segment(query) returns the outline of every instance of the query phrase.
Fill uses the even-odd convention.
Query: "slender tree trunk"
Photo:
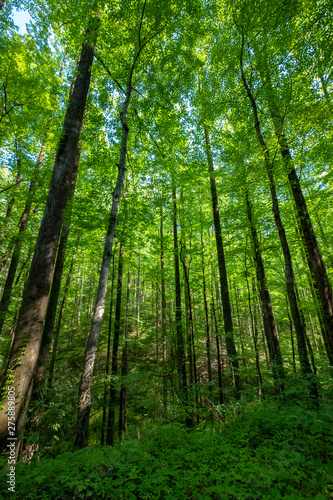
[[[115,269],[114,254],[112,254],[112,271],[111,288],[110,311],[109,315],[108,332],[107,353],[105,371],[104,393],[103,404],[103,411],[101,433],[101,446],[104,446],[105,438],[106,411],[107,407],[108,382],[110,360],[111,344],[112,318],[113,304],[114,276],[115,278]]]
[[[165,286],[164,263],[164,252],[163,219],[163,209],[161,204],[160,211],[160,243],[161,247],[160,250],[161,272],[161,319],[162,323],[161,326],[162,330],[163,350],[163,416],[166,417],[167,413],[167,368],[166,364],[167,360],[167,351],[166,328],[166,299]]]
[[[194,339],[194,326],[192,308],[192,302],[190,285],[189,280],[189,272],[187,264],[186,257],[182,257],[182,253],[183,247],[181,243],[180,259],[182,263],[184,272],[185,282],[185,292],[187,312],[188,339],[189,346],[190,362],[190,369],[192,370],[191,381],[197,384],[197,376],[196,357],[196,353]]]
[[[140,46],[139,52],[136,54],[129,77],[126,95],[120,116],[123,130],[120,154],[120,159],[118,165],[118,174],[116,186],[114,191],[111,211],[105,243],[103,258],[98,287],[94,316],[91,327],[86,347],[83,371],[80,384],[79,393],[78,413],[75,440],[75,446],[81,448],[87,445],[91,402],[91,383],[98,341],[104,313],[107,284],[111,260],[113,241],[116,228],[121,192],[125,177],[128,133],[127,114],[131,96],[132,86],[132,78],[136,62],[143,48]]]
[[[160,363],[159,362],[159,355],[160,357],[159,351],[160,353],[159,346],[160,342],[159,341],[159,329],[160,325],[159,304],[159,291],[158,280],[157,278],[155,285],[155,332],[156,354],[156,367],[158,368]],[[152,291],[152,299],[153,297],[153,289]],[[157,267],[159,263],[160,262],[157,262]],[[152,286],[153,288],[153,284],[152,282]],[[153,303],[152,306],[153,308]]]
[[[216,309],[214,309],[216,321],[217,321],[216,326],[218,334],[218,340],[220,348],[220,357],[222,370],[222,374],[228,363],[227,358],[227,354],[222,335],[223,325],[221,300],[220,297],[220,290],[218,282],[216,280],[216,276],[215,269],[213,265],[213,255],[211,251],[211,264],[213,281],[212,286],[213,287],[212,294],[214,294],[214,289],[215,287],[216,305]]]
[[[316,287],[316,283],[312,280],[309,272],[307,272],[307,277],[312,300],[316,307],[316,310],[319,327],[322,335],[326,352],[329,348],[328,343],[328,336],[325,325],[323,319],[322,309],[320,303],[318,299],[318,291]],[[303,261],[306,267],[306,259],[305,255],[302,255]],[[322,348],[324,347],[321,340],[319,336],[320,343]],[[303,290],[303,295],[305,299],[305,293]]]
[[[62,232],[58,249],[56,262],[46,314],[42,337],[41,343],[34,380],[34,387],[33,392],[38,398],[39,387],[41,387],[45,380],[46,370],[48,362],[54,327],[59,296],[60,292],[63,268],[65,260],[67,242],[69,230],[69,225],[67,225],[62,227]]]
[[[248,299],[249,310],[250,316],[250,324],[255,353],[255,358],[256,368],[258,375],[258,387],[259,397],[262,393],[262,377],[261,373],[259,356],[258,343],[258,330],[257,326],[256,315],[252,313],[251,299],[250,284],[249,286],[248,272],[246,254],[247,250],[246,248],[245,257],[245,275],[247,287]]]
[[[207,366],[208,379],[209,383],[212,382],[212,377],[211,354],[211,343],[210,336],[209,317],[207,297],[206,286],[205,262],[204,255],[204,251],[203,232],[201,226],[200,238],[201,236],[201,259],[202,269],[203,291],[204,306],[205,316],[206,342]],[[218,363],[220,363],[219,354],[219,346],[217,341],[218,353]],[[209,388],[211,392],[212,387],[210,383]],[[220,366],[219,369],[220,372]]]
[[[308,266],[311,274],[316,284],[321,305],[325,330],[327,337],[324,341],[330,365],[333,366],[333,294],[332,289],[317,241],[298,176],[295,169],[292,158],[287,139],[283,129],[284,125],[284,117],[281,115],[276,97],[268,73],[267,62],[264,60],[264,69],[262,72],[262,79],[265,79],[265,85],[268,96],[267,100],[270,113],[274,126],[275,133],[279,143],[282,158],[285,165],[292,194],[294,199],[299,225],[306,250]],[[300,354],[303,360],[301,363],[306,363],[304,352]],[[301,369],[305,370],[305,364]]]
[[[66,251],[70,228],[71,217],[72,213],[73,201],[78,173],[79,164],[81,155],[81,145],[79,142],[73,170],[71,184],[65,211],[62,229],[53,276],[51,289],[48,302],[38,359],[36,371],[34,379],[33,397],[38,397],[38,386],[44,382],[51,344],[57,308],[61,285],[62,276],[66,255]],[[83,121],[82,130],[85,128],[85,121]],[[79,306],[78,317],[80,314],[80,308]],[[86,116],[87,110],[84,111]]]
[[[315,222],[318,228],[320,236],[322,243],[321,247],[325,247],[325,252],[327,256],[326,260],[328,269],[329,268],[333,268],[333,256],[332,252],[330,248],[330,244],[325,233],[322,223],[319,218],[317,213],[315,213],[314,216]],[[308,191],[306,196],[310,197],[310,193]]]
[[[71,262],[65,286],[64,294],[60,309],[56,328],[54,338],[52,353],[48,378],[47,384],[49,389],[52,385],[53,375],[57,351],[57,347],[61,326],[63,314],[67,297],[72,275],[72,272],[76,257],[76,249],[75,247]],[[37,379],[36,384],[41,382]],[[45,377],[45,374],[42,375]]]
[[[187,316],[188,338],[188,342],[189,346],[188,351],[190,355],[190,369],[192,373],[190,377],[190,382],[195,384],[195,397],[197,409],[199,404],[198,397],[198,382],[196,360],[196,353],[194,337],[194,326],[192,310],[192,303],[190,286],[189,279],[189,273],[186,260],[186,257],[182,258],[182,250],[183,248],[181,243],[180,258],[183,266],[185,281],[185,295],[186,299],[185,301],[187,309]]]
[[[37,435],[37,440],[25,442],[22,451],[21,456],[23,456],[23,460],[30,463],[34,455],[39,450],[39,436],[40,418],[41,408],[37,407],[28,421],[24,420],[25,432],[29,432],[29,435]],[[48,387],[50,388],[52,384],[58,341],[62,322],[62,318],[72,275],[72,271],[76,256],[76,248],[74,250],[66,282],[63,299],[61,305],[56,329],[50,366],[48,382]],[[41,383],[43,380],[36,386],[36,375],[32,382],[32,390],[30,394],[30,406],[33,406],[36,402],[36,400],[41,398]],[[23,425],[21,429],[23,431]]]
[[[307,374],[312,375],[311,366],[308,357],[306,342],[305,327],[301,319],[296,297],[294,279],[294,274],[290,251],[286,236],[285,230],[281,219],[279,206],[273,174],[273,169],[269,151],[262,135],[257,109],[257,104],[249,87],[243,69],[243,52],[245,40],[243,34],[242,41],[242,49],[240,58],[241,74],[244,86],[252,107],[257,137],[263,153],[270,186],[272,202],[272,207],[276,228],[277,228],[284,257],[285,267],[285,272],[287,291],[291,312],[296,333],[299,358],[303,375]],[[315,386],[315,382],[313,379],[313,390],[316,391]]]
[[[17,275],[14,285],[13,290],[13,294],[15,294],[16,288],[18,285],[24,272],[24,270],[29,268],[29,264],[32,256],[32,247],[30,246],[25,260],[22,264],[18,274]]]
[[[190,314],[189,295],[187,283],[185,278],[185,287],[184,293],[185,299],[186,321],[186,340],[188,369],[189,383],[191,388],[195,380],[194,379],[193,361],[192,350],[192,345],[191,334],[192,322],[190,318]],[[184,263],[181,255],[182,253],[182,247],[180,253],[180,258],[182,263],[185,277],[185,272],[187,272],[186,267],[186,263]]]
[[[119,343],[120,329],[121,307],[122,282],[123,274],[123,266],[124,244],[121,243],[119,254],[118,267],[118,276],[117,293],[116,308],[114,330],[113,348],[112,352],[111,369],[111,377],[115,377],[117,374],[117,368],[118,364],[117,362]],[[108,421],[107,438],[107,445],[113,446],[114,442],[115,428],[115,419],[116,397],[116,388],[114,380],[111,380],[110,388],[109,407]]]
[[[136,276],[134,276],[133,281],[133,315],[132,313],[133,319],[136,317]]]
[[[241,319],[239,309],[239,302],[238,291],[235,283],[233,287],[234,289],[235,295],[236,315],[238,324],[239,336],[241,347],[242,359],[243,365],[245,368],[246,364],[245,353],[244,348],[243,335],[243,331]]]
[[[179,382],[180,394],[183,404],[187,405],[188,401],[185,352],[183,334],[182,322],[181,299],[181,291],[180,276],[179,259],[178,240],[177,217],[177,207],[176,188],[173,180],[172,183],[173,215],[173,228],[174,250],[175,274],[175,299],[176,305],[175,309],[176,335],[176,360]],[[187,419],[189,424],[189,416]]]
[[[65,115],[63,131],[57,153],[46,206],[37,241],[26,288],[24,293],[8,369],[6,383],[16,388],[16,417],[18,420],[26,396],[29,389],[37,362],[53,268],[64,213],[72,178],[72,174],[76,156],[79,137],[89,86],[94,53],[94,42],[96,38],[99,16],[95,16],[91,21],[85,35],[86,39],[82,47],[78,71]],[[3,408],[0,414],[0,446],[5,446],[8,429],[7,416],[8,403],[5,390],[3,394]]]
[[[113,195],[113,200],[107,233],[105,242],[103,258],[98,287],[94,315],[86,347],[83,371],[79,391],[78,413],[75,442],[75,446],[80,448],[87,445],[91,402],[91,394],[90,389],[98,341],[104,313],[106,296],[107,283],[111,260],[113,243],[117,222],[118,213],[122,187],[125,179],[126,165],[127,140],[128,136],[127,113],[131,93],[129,88],[124,103],[121,115],[121,119],[123,127],[123,133],[118,171],[118,176],[116,186]]]
[[[261,302],[264,327],[270,358],[272,365],[273,376],[275,380],[284,378],[284,372],[280,348],[277,330],[272,307],[270,295],[260,249],[258,236],[256,228],[253,222],[252,213],[252,208],[249,200],[247,188],[245,190],[245,198],[247,210],[247,214],[250,225],[256,269],[257,279],[259,287],[259,291]]]
[[[214,296],[214,289],[212,289],[212,296],[211,313],[212,311],[215,327],[215,336],[217,353],[218,373],[219,396],[219,403],[221,406],[224,402],[223,393],[222,371],[221,360],[220,343],[218,323],[216,315]]]
[[[311,343],[309,339],[304,315],[304,311],[301,305],[301,303],[298,288],[296,284],[295,285],[295,291],[300,310],[301,318],[302,322],[304,325],[305,330],[306,342],[311,361],[313,372],[316,376],[318,375],[317,368]]]
[[[141,300],[140,291],[140,254],[139,257],[139,261],[138,274],[136,282],[136,313],[137,333],[137,337],[139,340],[140,334],[140,304]]]
[[[239,373],[239,365],[234,338],[232,316],[229,291],[224,251],[222,237],[222,232],[220,220],[218,200],[212,155],[210,141],[209,131],[206,125],[204,129],[206,147],[206,151],[209,170],[211,193],[214,221],[215,233],[219,270],[222,301],[225,334],[225,338],[228,356],[232,364],[233,368],[236,393],[236,397],[239,398],[241,390],[241,381]]]
[[[130,298],[130,294],[131,272],[129,266],[128,273],[127,287],[126,306],[125,318],[124,333],[124,343],[122,357],[122,383],[120,393],[119,416],[119,440],[121,440],[123,435],[124,431],[126,432],[127,425],[126,418],[126,409],[127,403],[126,399],[127,391],[127,384],[125,378],[128,372],[128,350],[129,328],[129,314]],[[131,251],[129,261],[131,261]]]

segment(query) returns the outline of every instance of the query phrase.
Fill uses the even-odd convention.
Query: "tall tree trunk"
[[[182,252],[183,248],[181,243],[181,248],[179,256],[183,266],[185,281],[185,292],[187,312],[188,341],[189,345],[190,363],[190,370],[192,370],[192,374],[190,378],[191,383],[195,385],[195,397],[197,409],[199,404],[198,397],[198,379],[197,374],[196,353],[194,337],[194,326],[192,310],[192,303],[190,286],[189,279],[189,273],[187,265],[186,257],[182,258]]]
[[[293,325],[292,318],[291,320],[288,304],[288,302],[286,307],[287,311],[287,314],[289,322],[290,328],[291,347],[292,349],[293,368],[293,371],[296,375],[296,360],[294,342],[293,329]]]
[[[36,370],[34,380],[33,397],[38,397],[39,386],[45,381],[45,377],[52,339],[53,332],[57,308],[61,285],[62,276],[66,255],[66,251],[70,228],[72,212],[73,202],[81,154],[81,145],[79,141],[73,169],[70,189],[65,210],[60,240],[58,248],[56,262],[53,275],[52,284],[49,297],[45,319]],[[85,127],[85,117],[82,124],[82,131]],[[77,314],[80,315],[80,306]],[[85,110],[84,117],[86,116],[87,110]]]
[[[229,291],[224,251],[222,237],[222,232],[220,220],[218,200],[211,147],[210,142],[210,137],[208,127],[204,126],[205,141],[207,158],[209,169],[210,182],[212,203],[214,222],[217,251],[221,291],[225,336],[225,338],[228,356],[232,364],[233,368],[236,393],[236,397],[239,398],[241,390],[241,381],[239,373],[239,365],[234,338],[232,316]]]
[[[316,364],[312,347],[309,338],[307,331],[305,319],[304,315],[304,311],[302,307],[298,289],[297,285],[295,283],[295,291],[300,311],[302,323],[304,324],[306,340],[307,346],[311,361],[313,372],[316,376],[318,375],[317,368]]]
[[[50,349],[51,345],[57,308],[61,285],[63,268],[65,260],[67,242],[69,230],[69,224],[62,227],[62,232],[58,249],[57,256],[49,298],[43,331],[41,343],[34,380],[34,387],[33,392],[38,398],[39,387],[41,387],[45,380],[46,370],[49,358]]]
[[[306,274],[313,303],[315,304],[319,327],[322,335],[325,347],[326,353],[329,349],[328,342],[328,336],[325,325],[323,319],[323,313],[318,295],[318,291],[316,285],[311,276],[309,270]],[[305,252],[303,247],[301,245],[301,252],[302,258],[305,268],[307,267],[306,257]],[[319,336],[320,343],[322,348],[322,342]],[[305,299],[305,293],[303,290],[303,295]]]
[[[267,101],[276,136],[279,143],[281,155],[285,166],[297,213],[299,225],[306,250],[308,266],[311,274],[316,284],[321,305],[326,336],[324,339],[325,346],[330,365],[333,366],[333,294],[331,286],[313,227],[298,176],[293,163],[292,157],[284,130],[284,117],[280,112],[279,106],[270,79],[266,59],[260,76],[265,79],[265,85],[268,96]]]
[[[239,336],[241,348],[243,366],[245,367],[246,365],[245,352],[244,348],[243,333],[243,329],[240,315],[239,306],[239,301],[238,292],[235,282],[233,287],[235,294],[236,315],[238,324]]]
[[[209,383],[212,382],[212,377],[211,354],[211,345],[210,334],[209,317],[207,297],[206,286],[205,261],[204,256],[204,252],[203,231],[201,226],[200,236],[201,238],[201,258],[202,270],[203,292],[204,305],[205,317],[206,341],[207,366],[208,379]],[[218,352],[218,363],[220,363],[219,354],[219,347],[217,342]],[[212,387],[210,383],[209,388],[211,392]]]
[[[78,71],[65,115],[63,131],[57,153],[45,210],[37,241],[26,288],[24,293],[21,307],[5,385],[16,386],[16,418],[18,419],[33,376],[37,361],[51,280],[58,242],[67,199],[70,188],[81,126],[90,82],[91,70],[94,54],[94,43],[96,38],[99,21],[99,16],[95,15],[91,20],[85,34],[86,39],[82,47]],[[0,413],[0,446],[5,445],[8,430],[7,416],[8,403],[5,390],[3,396],[3,408]]]
[[[39,406],[35,412],[30,417],[32,419],[24,422],[25,430],[30,435],[36,435],[38,439],[22,443],[21,445],[23,460],[30,463],[34,455],[39,450],[39,435],[40,419],[41,407]],[[48,381],[48,387],[50,388],[52,384],[58,341],[62,322],[62,318],[64,311],[72,274],[72,272],[76,256],[76,248],[74,251],[71,262],[65,286],[64,294],[61,305],[57,324],[55,334]],[[32,382],[32,390],[30,394],[30,406],[34,407],[37,400],[41,398],[41,384],[36,385],[36,375]]]
[[[187,319],[189,346],[189,350],[191,359],[190,362],[190,366],[192,370],[192,383],[198,384],[197,377],[196,352],[194,338],[194,325],[192,309],[192,301],[190,285],[189,278],[189,271],[186,259],[186,256],[182,257],[182,253],[183,247],[181,242],[181,248],[179,256],[183,266],[185,280],[185,284],[187,313]]]
[[[166,328],[166,295],[165,290],[164,255],[163,216],[163,209],[161,203],[160,212],[160,243],[161,247],[160,250],[161,272],[161,321],[163,348],[163,416],[166,417],[167,413],[167,369],[166,365],[167,359],[167,351]]]
[[[284,378],[284,372],[277,330],[272,307],[270,295],[265,272],[256,228],[253,222],[252,213],[252,208],[249,199],[247,188],[245,190],[245,198],[248,218],[250,225],[256,271],[259,288],[259,293],[261,302],[264,327],[272,368],[273,376],[275,380]]]
[[[125,318],[124,333],[124,342],[122,356],[122,368],[121,366],[122,381],[120,393],[119,414],[119,423],[118,430],[119,440],[121,440],[124,432],[126,433],[127,429],[127,424],[126,407],[127,403],[126,399],[127,391],[127,386],[125,378],[128,372],[128,350],[129,328],[129,314],[130,296],[130,292],[131,272],[129,266],[128,273],[127,287],[126,306]],[[129,261],[131,261],[131,251]]]
[[[138,273],[136,281],[136,315],[137,335],[138,340],[140,336],[140,304],[141,300],[140,291],[140,253],[139,256],[139,262]]]
[[[249,310],[250,316],[250,325],[255,353],[255,358],[256,368],[258,375],[258,387],[259,397],[262,393],[262,376],[261,374],[260,363],[258,345],[258,330],[257,326],[256,315],[252,313],[251,299],[251,295],[249,281],[248,277],[247,256],[247,249],[246,247],[245,256],[245,275],[247,287],[248,299]],[[246,244],[247,247],[247,241]]]
[[[177,217],[177,207],[176,188],[173,179],[172,181],[173,216],[173,228],[174,250],[175,274],[175,311],[176,333],[176,360],[179,382],[180,396],[183,404],[187,405],[188,401],[186,370],[185,349],[184,344],[182,322],[181,299],[181,291],[180,276],[179,259],[178,240]]]
[[[188,367],[188,371],[189,381],[190,387],[192,387],[194,380],[193,357],[192,352],[192,338],[191,334],[192,324],[192,320],[190,317],[190,302],[188,288],[186,279],[187,277],[186,275],[185,282],[185,288],[184,293],[185,299],[186,321],[186,346]],[[182,263],[184,272],[184,278],[187,271],[186,267],[187,263],[183,261],[182,256],[182,247],[181,245],[180,255],[180,259]]]
[[[285,230],[281,219],[279,206],[273,174],[273,169],[269,151],[262,135],[257,110],[256,102],[246,80],[243,68],[243,63],[244,35],[242,36],[242,49],[240,58],[241,74],[245,90],[252,106],[257,136],[259,142],[264,156],[265,164],[268,176],[272,201],[272,207],[276,228],[277,228],[284,257],[285,267],[285,272],[287,291],[291,312],[296,333],[299,358],[303,375],[313,375],[310,363],[308,357],[305,331],[305,327],[302,321],[297,302],[294,280],[294,274],[290,251],[286,236]],[[316,385],[313,378],[313,385],[312,390],[316,393]]]
[[[24,270],[29,268],[29,264],[32,256],[32,251],[33,249],[31,245],[28,250],[28,252],[25,261],[23,262],[19,271],[16,278],[13,289],[13,294],[15,294],[16,288],[18,285],[21,279],[23,273],[26,274],[28,273],[24,273]]]
[[[160,357],[159,351],[160,353],[159,346],[159,330],[160,324],[159,303],[159,291],[158,280],[157,278],[155,285],[155,333],[156,355],[156,366],[158,369],[159,365],[159,355]],[[152,284],[152,300],[153,298],[153,282]],[[154,307],[154,304],[152,304],[152,307]],[[157,262],[158,266],[159,262]]]
[[[117,369],[118,365],[117,361],[119,344],[120,329],[121,307],[122,282],[123,272],[123,266],[124,244],[121,243],[119,254],[118,267],[118,276],[117,291],[116,308],[114,330],[114,334],[111,365],[111,377],[115,377],[117,374]],[[107,445],[113,446],[114,442],[115,428],[115,419],[116,397],[116,388],[114,379],[112,379],[110,386],[109,407],[107,437]]]
[[[220,357],[222,370],[222,374],[228,363],[227,358],[226,346],[224,345],[224,341],[222,336],[223,324],[223,317],[221,301],[220,296],[220,288],[216,278],[215,268],[213,264],[213,254],[211,251],[211,265],[213,282],[212,283],[212,297],[214,293],[214,289],[215,287],[216,304],[216,308],[214,309],[215,313],[215,317],[217,321],[216,326],[217,330],[221,356]]]
[[[103,402],[103,411],[101,431],[101,446],[104,446],[105,438],[106,411],[107,407],[108,384],[109,368],[110,364],[111,342],[112,322],[113,300],[114,280],[115,274],[115,270],[114,253],[112,256],[112,269],[111,288],[110,311],[109,313],[108,332],[107,353],[105,371],[104,393]]]
[[[214,322],[215,328],[215,337],[217,353],[218,373],[219,396],[219,404],[221,405],[224,403],[223,390],[222,372],[221,359],[220,345],[219,332],[217,317],[215,308],[214,293],[214,288],[212,288],[212,298],[211,311],[213,315]]]
[[[57,347],[61,326],[65,305],[72,276],[72,272],[76,257],[76,249],[75,247],[71,262],[65,286],[64,295],[61,304],[57,324],[55,331],[51,358],[48,378],[47,383],[49,389],[52,385],[53,375],[57,351]],[[41,381],[37,379],[36,384]]]
[[[132,86],[131,82],[134,69],[133,65],[125,98],[120,116],[123,130],[119,163],[117,164],[118,168],[118,175],[116,185],[113,194],[113,198],[108,228],[105,241],[104,251],[98,286],[94,315],[86,347],[84,362],[84,366],[79,389],[78,415],[77,420],[75,440],[75,446],[81,448],[87,445],[88,438],[89,420],[91,404],[91,383],[98,341],[104,313],[105,307],[107,284],[111,260],[113,243],[117,222],[121,193],[126,171],[126,164],[127,144],[129,128],[127,122],[127,114],[130,101]]]

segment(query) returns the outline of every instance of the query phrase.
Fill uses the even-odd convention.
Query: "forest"
[[[0,1],[0,499],[21,499],[264,500],[333,499],[333,176],[333,3],[329,0],[9,0]],[[19,11],[29,16],[24,33],[14,20]]]

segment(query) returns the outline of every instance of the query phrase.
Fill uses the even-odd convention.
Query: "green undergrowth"
[[[310,409],[294,403],[285,403],[282,407],[276,400],[265,403],[249,405],[243,410],[239,405],[236,411],[224,410],[226,415],[225,421],[215,425],[202,423],[196,429],[186,430],[181,424],[171,423],[155,426],[145,432],[141,441],[128,440],[115,447],[88,448],[71,453],[66,452],[53,459],[45,458],[31,465],[21,464],[16,465],[16,493],[9,495],[5,484],[7,471],[2,470],[0,477],[0,499],[9,498],[24,500],[117,499],[176,500],[235,499],[239,500],[256,499],[310,499],[323,500],[333,498],[333,405],[322,403],[319,409]]]

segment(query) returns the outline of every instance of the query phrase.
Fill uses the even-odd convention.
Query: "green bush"
[[[332,498],[333,488],[333,414],[331,405],[324,404],[318,409],[306,409],[294,403],[287,403],[279,407],[280,403],[271,401],[260,405],[253,404],[237,415],[226,408],[226,423],[189,430],[176,423],[155,426],[144,433],[141,441],[127,440],[115,447],[88,448],[72,453],[66,452],[53,459],[47,458],[30,465],[18,464],[16,470],[16,492],[10,498],[24,500],[114,499],[171,500],[239,499],[246,500],[312,499],[321,500]],[[8,498],[5,483],[6,471],[2,471],[0,479],[3,485],[0,491],[0,499]]]

